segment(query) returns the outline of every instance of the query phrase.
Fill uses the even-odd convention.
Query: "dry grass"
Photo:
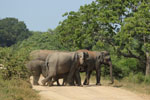
[[[113,86],[115,87],[119,87],[130,90],[131,91],[138,93],[147,94],[145,95],[150,95],[150,85],[148,84],[140,83],[142,84],[129,82],[125,80],[120,81],[120,82],[116,80],[115,81],[115,82]]]
[[[16,79],[9,80],[3,81],[5,80],[0,79],[0,100],[41,100],[38,98],[40,98],[36,92],[37,91],[34,91],[31,87],[30,83],[24,80]]]

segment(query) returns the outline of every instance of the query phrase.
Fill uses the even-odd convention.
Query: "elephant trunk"
[[[114,82],[113,76],[112,73],[112,69],[113,71],[112,67],[112,63],[113,62],[109,61],[110,71],[111,82],[113,82],[111,84],[115,83]]]

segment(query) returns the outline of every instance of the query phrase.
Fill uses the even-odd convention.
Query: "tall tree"
[[[79,10],[76,12],[70,12],[63,15],[68,17],[62,22],[60,24],[57,29],[61,37],[60,39],[62,43],[62,45],[64,45],[68,44],[67,46],[78,49],[94,49],[95,47],[98,48],[105,45],[109,44],[114,45],[114,34],[115,36],[119,27],[122,22],[122,16],[124,16],[126,10],[126,6],[123,6],[124,2],[125,1],[119,0],[112,0],[114,1],[108,0],[97,0],[88,5],[81,6]]]
[[[22,41],[22,40],[27,38],[31,35],[24,22],[20,21],[17,20],[19,19],[13,18],[4,18],[6,19],[1,19],[0,22],[0,46],[4,47],[5,46],[10,46],[18,42],[18,41]]]
[[[136,12],[133,13],[131,17],[125,18],[125,19],[124,23],[121,28],[121,32],[119,32],[117,36],[116,41],[118,41],[119,47],[119,49],[118,49],[120,53],[121,54],[126,57],[134,58],[138,59],[141,64],[143,70],[144,69],[145,69],[145,73],[146,75],[150,75],[150,2],[144,1],[142,1],[138,3],[138,5],[134,8],[136,8]]]

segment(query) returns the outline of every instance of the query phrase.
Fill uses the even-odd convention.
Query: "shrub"
[[[2,48],[4,49],[0,50],[1,53],[0,58],[0,63],[4,65],[5,69],[1,70],[2,75],[3,79],[9,79],[13,77],[23,78],[27,78],[28,76],[28,74],[26,73],[28,73],[26,69],[25,64],[28,59],[29,51],[26,49],[14,50],[11,48]]]
[[[150,84],[150,76],[146,76],[141,72],[140,72],[136,74],[134,73],[130,73],[128,77],[124,78],[130,82],[135,83],[142,84],[140,83],[146,84]]]
[[[123,57],[119,58],[116,56],[112,55],[111,57],[112,57],[113,71],[115,77],[120,79],[121,78],[127,77],[129,74],[130,73],[134,72],[138,72],[137,68],[138,69],[137,67],[138,63],[138,61],[136,59],[132,58],[125,58]]]

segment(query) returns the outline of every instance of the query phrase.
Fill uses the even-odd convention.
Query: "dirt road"
[[[75,86],[54,86],[50,87],[46,86],[33,86],[33,89],[37,90],[37,92],[38,90],[41,97],[41,100],[149,100],[142,97],[143,96],[138,96],[138,95],[126,90],[118,88],[116,88],[108,86],[96,86],[91,84],[90,86],[85,86],[81,87]],[[31,79],[32,81],[32,78]]]

